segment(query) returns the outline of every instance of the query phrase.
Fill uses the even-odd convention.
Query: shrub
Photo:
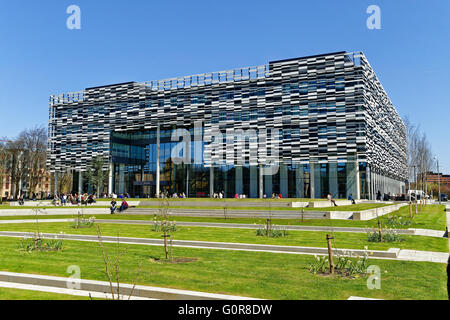
[[[381,233],[383,234],[381,236],[379,230],[374,230],[370,232],[368,232],[368,242],[401,242],[406,240],[398,234],[395,230],[391,229],[383,229]]]
[[[24,251],[30,253],[34,251],[46,252],[57,251],[62,251],[64,248],[64,241],[55,236],[55,239],[42,239],[42,234],[37,234],[32,238],[24,237],[19,244],[19,250]]]
[[[387,225],[390,227],[395,227],[408,226],[412,225],[413,221],[410,219],[404,219],[400,216],[401,217],[395,216],[391,217],[388,217],[388,220],[386,224]]]
[[[275,225],[271,225],[268,229],[268,225],[263,225],[257,229],[256,234],[257,236],[261,236],[274,238],[287,237],[288,235],[288,230],[284,227],[277,226]]]
[[[349,277],[356,277],[367,274],[368,262],[368,255],[366,251],[363,257],[358,256],[355,258],[351,258],[351,256],[345,255],[336,255],[335,272],[337,275]],[[316,274],[320,273],[323,274],[328,274],[330,271],[329,260],[328,256],[316,257],[314,262],[310,264],[309,269],[311,273]]]
[[[83,217],[78,217],[74,222],[72,225],[72,228],[78,229],[83,228],[90,228],[94,226],[95,222],[95,217],[92,217],[88,219],[86,219]]]

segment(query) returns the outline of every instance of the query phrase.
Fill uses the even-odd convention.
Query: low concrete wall
[[[51,201],[42,201],[44,202],[36,201],[25,201],[23,206],[28,207],[41,207],[39,206],[49,207],[53,206]],[[87,206],[89,207],[104,206],[102,207],[108,206],[110,205],[110,201],[97,201],[96,203],[90,204]],[[140,205],[141,201],[130,201],[127,203],[131,206],[136,206]],[[12,207],[23,207],[18,204],[18,202],[11,202],[10,205]],[[63,207],[71,208],[75,208],[79,206],[78,205],[66,204],[67,205]],[[119,203],[122,201],[119,199],[115,201]],[[156,206],[158,202],[155,202]]]
[[[45,209],[41,209],[38,215],[77,215],[81,208],[75,208],[77,207],[71,208],[67,207],[65,208]],[[25,216],[36,215],[36,212],[32,209],[2,209],[0,212],[0,216]],[[99,214],[110,214],[110,210],[106,208],[91,208],[87,207],[89,208],[84,208],[84,215],[94,214],[98,215]]]
[[[332,207],[335,205],[328,201],[317,201],[313,202],[309,202],[308,205],[311,208],[319,208]],[[345,206],[352,205],[352,202],[349,200],[336,200],[336,205],[341,206]],[[355,200],[356,204],[364,203],[368,203],[368,201],[366,200]]]
[[[331,212],[326,212],[326,217],[327,219],[336,220],[349,220],[353,218],[353,214],[355,214],[351,211],[329,211]]]
[[[404,203],[400,203],[402,204],[395,204],[390,206],[378,208],[371,209],[353,213],[353,220],[371,220],[398,210],[402,207],[406,206],[408,204]]]
[[[244,199],[240,200],[235,200],[231,201],[221,200],[200,201],[178,200],[169,200],[171,206],[199,207],[221,207],[225,206],[232,207],[268,207],[269,205],[274,208],[279,207],[292,207],[292,202],[284,201],[247,201]],[[141,201],[139,205],[144,206],[158,206],[160,201],[147,201],[143,200],[145,201]]]

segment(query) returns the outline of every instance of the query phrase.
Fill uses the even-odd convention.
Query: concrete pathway
[[[91,292],[83,290],[78,290],[63,288],[54,287],[29,284],[16,283],[10,282],[0,282],[0,288],[18,289],[22,290],[42,292],[52,293],[59,294],[75,296],[89,297],[101,299],[112,299],[112,295],[107,293]],[[156,300],[154,299],[133,296],[131,297],[121,295],[121,300]]]
[[[47,216],[52,215],[56,216],[63,215],[72,215],[76,216],[80,210],[80,208],[59,208],[55,209],[42,209],[38,214],[38,216]],[[33,211],[33,209],[0,209],[0,217],[25,216],[36,216],[36,212]],[[107,208],[84,208],[84,215],[106,215],[110,214],[110,210]]]
[[[378,299],[368,298],[360,297],[352,296],[347,300],[357,300],[362,301],[366,300],[371,301],[379,301],[383,299]]]
[[[0,286],[22,288],[29,290],[34,286],[37,291],[55,290],[50,292],[88,296],[90,292],[100,298],[111,297],[111,290],[109,282],[103,281],[80,279],[52,276],[6,272],[0,272]],[[141,299],[145,300],[152,299],[175,300],[258,300],[253,298],[231,295],[218,294],[194,291],[165,288],[148,286],[136,285],[134,289],[132,284],[127,284],[121,283],[119,286],[121,294],[127,299],[129,294],[133,293],[134,299]],[[79,286],[79,289],[70,289],[67,287],[76,285]],[[117,293],[116,288],[118,284],[113,282],[114,292]]]
[[[200,249],[214,249],[239,251],[260,252],[295,254],[316,255],[328,255],[327,248],[315,247],[286,246],[240,243],[216,242],[184,240],[172,240],[172,247],[180,247]],[[415,261],[421,261],[447,263],[450,255],[446,253],[431,252],[408,250],[404,250],[392,248],[386,251],[374,250],[342,249],[334,250],[335,254],[357,256],[362,256],[368,252],[370,259],[385,259]],[[77,241],[98,242],[97,236],[89,235],[48,234],[44,233],[40,236],[45,239],[60,239]],[[143,238],[120,237],[120,242],[124,244],[163,246],[163,239]],[[0,237],[9,237],[16,238],[33,237],[35,233],[25,232],[10,232],[0,231]],[[104,243],[117,243],[117,237],[103,236],[102,239]]]

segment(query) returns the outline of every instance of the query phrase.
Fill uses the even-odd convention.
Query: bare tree
[[[7,177],[7,172],[8,172],[7,168],[8,154],[5,146],[4,143],[0,143],[0,203],[1,203],[3,199],[2,198],[3,191],[5,178]]]
[[[430,144],[425,133],[422,133],[419,126],[412,123],[407,116],[403,119],[406,127],[407,151],[408,173],[408,179],[415,182],[414,187],[415,190],[421,189],[425,192],[427,191],[426,178],[428,172],[431,171],[432,163],[432,153]],[[414,176],[415,172],[418,179]]]
[[[28,188],[30,193],[34,193],[37,187],[42,181],[45,175],[45,167],[47,147],[47,129],[42,126],[37,126],[31,129],[27,129],[21,132],[16,140],[23,149],[23,155],[24,167],[27,178]]]

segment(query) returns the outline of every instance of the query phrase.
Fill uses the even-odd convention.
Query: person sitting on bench
[[[336,208],[337,206],[337,205],[331,194],[328,194],[328,199]]]
[[[352,205],[355,205],[356,203],[354,199],[353,198],[352,194],[350,194],[348,198],[349,201],[351,201]]]
[[[111,214],[114,214],[116,210],[117,207],[116,202],[114,199],[111,201],[111,208],[110,206]]]
[[[119,209],[119,212],[122,212],[128,209],[129,207],[128,203],[123,199],[122,203]]]

